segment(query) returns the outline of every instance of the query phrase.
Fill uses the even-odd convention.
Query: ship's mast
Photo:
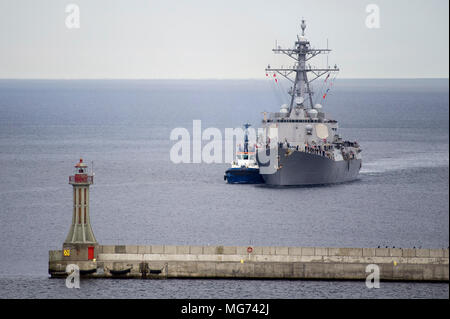
[[[313,94],[310,83],[328,72],[335,72],[339,71],[336,65],[332,68],[327,67],[325,68],[313,68],[305,63],[319,54],[327,54],[332,50],[328,49],[315,49],[310,47],[310,42],[305,37],[306,22],[303,18],[301,26],[302,32],[301,36],[297,36],[297,40],[293,49],[284,49],[279,46],[271,51],[277,54],[283,53],[297,62],[292,67],[282,68],[271,68],[269,65],[266,69],[266,72],[272,71],[279,74],[291,82],[292,86],[289,92],[291,99],[289,107],[289,114],[291,114],[296,98],[303,98],[303,100],[309,102],[309,107],[313,108]],[[312,73],[312,78],[308,80],[308,72]]]
[[[244,152],[247,153],[249,152],[248,147],[248,129],[251,125],[247,123],[245,124],[244,125],[244,129],[245,127],[244,134],[245,132],[244,141]]]

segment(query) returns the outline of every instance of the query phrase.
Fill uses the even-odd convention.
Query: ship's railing
[[[337,123],[337,121],[336,120],[332,120],[312,119],[299,119],[279,118],[270,118],[265,121],[263,119],[263,122],[272,123]]]

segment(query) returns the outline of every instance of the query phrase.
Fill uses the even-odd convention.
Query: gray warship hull
[[[316,102],[318,98],[323,102],[327,96],[340,69],[336,65],[332,68],[328,66],[324,68],[311,67],[308,61],[319,54],[327,54],[332,50],[314,48],[305,36],[306,22],[302,19],[302,34],[297,36],[294,47],[288,48],[275,47],[272,52],[286,55],[295,61],[293,66],[277,68],[271,68],[269,64],[266,69],[266,77],[274,78],[277,83],[276,73],[292,83],[288,92],[291,103],[281,105],[279,112],[263,112],[262,131],[258,136],[257,141],[258,145],[257,160],[262,177],[267,185],[279,186],[318,185],[348,182],[356,179],[361,167],[361,148],[356,141],[343,140],[338,131],[338,122],[325,113],[322,104]],[[311,83],[320,77],[326,75],[322,84],[315,87],[321,92],[319,96],[314,97],[314,89]]]
[[[357,179],[362,163],[361,159],[353,159],[337,161],[319,155],[297,151],[293,151],[290,155],[286,156],[286,151],[280,149],[278,152],[279,157],[278,170],[272,174],[267,174],[261,173],[266,185],[279,186],[317,185],[347,182]],[[259,166],[264,168],[264,163],[260,163],[258,159]],[[264,172],[263,168],[260,172]]]

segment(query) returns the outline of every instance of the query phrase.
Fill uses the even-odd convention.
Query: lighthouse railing
[[[92,175],[82,174],[75,174],[77,175],[69,176],[69,183],[93,183],[93,177]]]

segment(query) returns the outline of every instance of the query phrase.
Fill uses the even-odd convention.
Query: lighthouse
[[[81,158],[78,163],[74,166],[74,174],[69,177],[69,182],[73,187],[73,198],[72,221],[70,229],[63,246],[64,252],[64,256],[73,258],[76,257],[91,260],[95,258],[95,248],[98,244],[95,238],[90,222],[89,197],[89,188],[93,183],[93,173],[89,174],[88,171],[88,166]],[[77,252],[74,257],[73,251]]]

